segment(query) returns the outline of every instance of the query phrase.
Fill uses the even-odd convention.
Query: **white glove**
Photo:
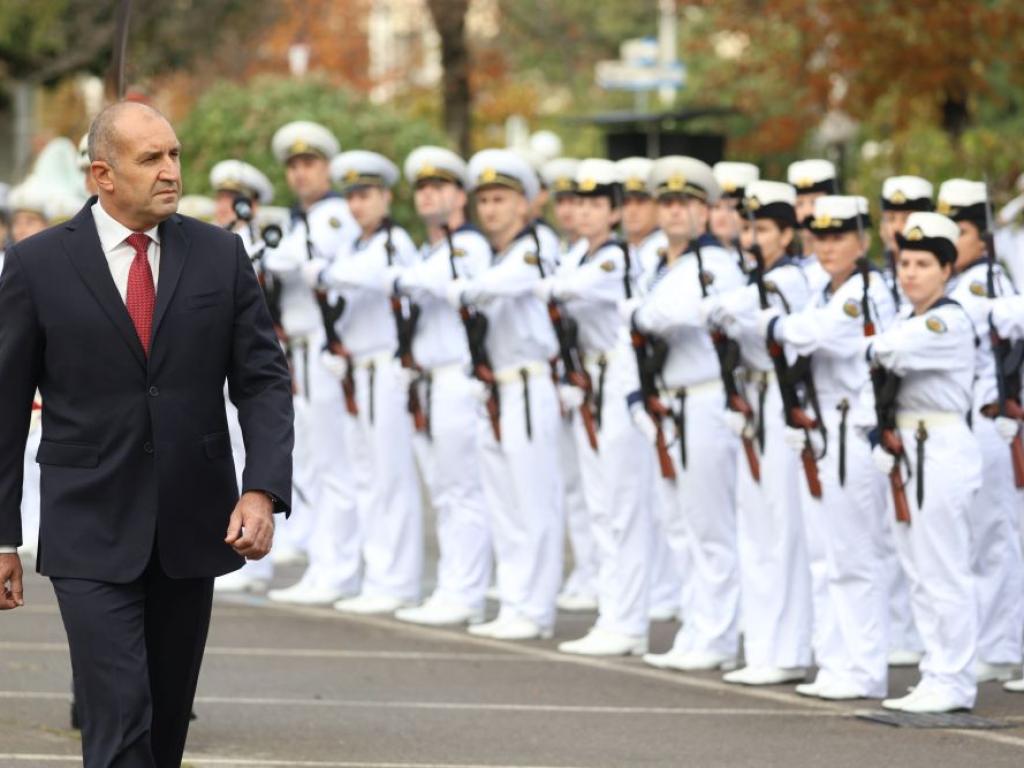
[[[1014,221],[1024,208],[1024,195],[1020,195],[1009,201],[999,212],[997,216],[998,223],[1005,225],[1009,224]]]
[[[647,443],[654,446],[657,442],[658,428],[655,422],[645,409],[642,404],[638,403],[630,407],[632,419],[635,425],[643,436]]]
[[[718,296],[709,296],[706,298],[702,298],[697,306],[697,316],[699,317],[701,326],[718,326],[722,325],[722,317],[725,313]]]
[[[348,364],[345,359],[326,350],[320,353],[320,361],[326,371],[334,378],[339,381],[344,379],[348,370]]]
[[[407,368],[399,364],[394,365],[395,371],[396,382],[401,391],[406,391],[422,376],[421,372],[412,368]]]
[[[321,284],[321,277],[328,264],[327,260],[320,257],[316,257],[303,263],[300,269],[304,282],[311,288],[318,288]]]
[[[633,315],[643,302],[642,298],[638,297],[621,300],[618,304],[618,309],[620,317],[627,325],[631,325]]]
[[[490,388],[478,379],[474,378],[469,378],[469,391],[475,401],[482,405],[486,404],[490,395]]]
[[[809,440],[812,453],[816,458],[822,454],[824,447],[820,432],[816,430],[810,430],[806,432],[804,430],[787,426],[784,430],[784,440],[789,448],[796,453],[801,453]]]
[[[767,338],[768,328],[770,324],[775,318],[780,316],[780,311],[775,307],[768,307],[770,308],[759,310],[757,326],[759,336]]]
[[[555,296],[555,278],[551,277],[547,277],[533,284],[532,289],[533,294],[544,304],[549,303]]]
[[[1003,416],[996,416],[994,420],[994,425],[996,430],[1000,437],[1005,443],[1010,444],[1018,434],[1020,428],[1020,424],[1017,420]]]
[[[29,432],[31,433],[36,431],[41,426],[42,410],[34,408],[31,410]]]
[[[558,389],[558,396],[563,409],[566,411],[571,411],[579,408],[583,405],[585,398],[585,393],[581,388],[570,384],[559,384]]]
[[[463,304],[462,296],[466,285],[466,281],[459,279],[455,279],[449,283],[446,289],[446,300],[453,309],[458,310],[462,308]]]
[[[872,459],[878,471],[887,476],[896,464],[897,458],[885,450],[881,445],[877,445],[872,450]]]
[[[724,420],[726,425],[730,431],[739,437],[743,436],[747,426],[747,421],[743,414],[727,408],[724,412]]]

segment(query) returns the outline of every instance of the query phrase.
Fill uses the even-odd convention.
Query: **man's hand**
[[[24,605],[23,590],[23,574],[22,565],[18,554],[0,554],[0,610],[10,610]]]
[[[268,554],[272,548],[274,530],[273,503],[267,495],[258,491],[248,491],[242,495],[231,515],[225,542],[233,547],[237,553],[250,560],[259,560]]]

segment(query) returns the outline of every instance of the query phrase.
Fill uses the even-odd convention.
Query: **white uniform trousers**
[[[943,688],[960,707],[970,708],[974,704],[977,687],[974,671],[978,627],[977,600],[971,566],[969,510],[978,504],[976,493],[982,481],[981,454],[965,423],[928,424],[924,458],[924,506],[918,507],[916,489],[918,477],[916,428],[909,427],[899,430],[911,467],[911,477],[905,488],[912,520],[910,525],[895,525],[897,549],[911,584],[911,599],[916,623],[925,647],[925,654],[920,666],[923,686]]]
[[[813,579],[817,581],[814,608],[813,648],[821,682],[838,680],[858,688],[864,697],[884,697],[887,691],[888,619],[885,561],[887,526],[885,519],[885,481],[873,464],[869,443],[855,435],[852,425],[847,428],[845,484],[839,482],[840,416],[835,403],[822,402],[822,410],[828,437],[825,457],[817,463],[823,492],[820,500],[811,497],[802,471],[800,471],[801,507],[807,532]]]
[[[40,423],[30,430],[27,440],[24,461],[22,508],[22,537],[23,545],[36,549],[38,545],[40,518],[40,468],[35,458],[41,442],[42,428]]]
[[[558,454],[559,409],[555,389],[549,375],[545,372],[530,375],[528,386],[531,437],[527,437],[523,383],[517,379],[499,384],[501,443],[496,442],[490,423],[481,406],[478,427],[482,452],[483,483],[496,559],[496,572],[502,615],[516,614],[532,621],[545,630],[553,628],[556,613],[555,602],[563,574],[564,526],[563,501],[557,473],[560,465]]]
[[[423,520],[420,490],[415,468],[412,445],[413,428],[408,410],[408,393],[398,361],[389,353],[383,353],[357,362],[354,373],[358,416],[345,415],[346,452],[356,479],[358,516],[362,534],[362,551],[364,567],[362,594],[369,596],[385,596],[412,603],[420,599],[423,562]]]
[[[563,591],[569,594],[596,597],[599,563],[599,553],[591,529],[591,523],[585,497],[578,456],[575,433],[580,419],[577,413],[560,417],[559,428],[559,463],[569,543],[572,551],[573,567],[564,584]]]
[[[475,610],[483,609],[492,569],[491,545],[482,488],[476,412],[479,403],[476,393],[480,385],[468,377],[464,366],[454,365],[432,370],[428,386],[426,379],[417,383],[418,396],[429,416],[429,436],[417,432],[414,438],[415,455],[435,513],[439,551],[435,596]]]
[[[635,362],[624,354],[612,356],[606,371],[597,452],[591,447],[582,418],[575,418],[576,445],[593,539],[598,549],[598,628],[625,635],[646,637],[649,626],[650,570],[653,545],[653,529],[651,468],[654,458],[643,436],[634,424],[626,400],[629,386],[626,365],[635,366]],[[599,368],[594,364],[589,371],[592,382],[599,382]]]
[[[1022,638],[1024,631],[1024,566],[1022,562],[1020,530],[1020,511],[1024,506],[1024,492],[1015,488],[1009,448],[996,431],[992,420],[975,413],[973,421],[973,431],[983,459],[983,478],[981,487],[968,514],[972,545],[972,570],[975,576],[979,616],[978,635],[978,659],[989,664],[1017,664],[1021,662]]]
[[[688,558],[677,563],[679,570],[685,574],[682,605],[683,625],[674,639],[673,651],[735,656],[738,652],[738,633],[740,581],[736,534],[735,491],[737,439],[724,422],[724,391],[714,382],[690,389],[684,401],[687,463],[685,469],[681,463],[681,449],[678,437],[669,447],[677,476],[673,489],[688,551]],[[680,532],[670,532],[670,536],[677,551]],[[679,400],[670,403],[674,409],[679,409]]]
[[[799,484],[804,479],[798,458],[785,442],[781,395],[772,378],[765,383],[763,410],[765,446],[760,454],[760,483],[754,481],[744,454],[738,456],[737,531],[741,581],[741,617],[746,665],[754,667],[805,667],[810,664],[811,602],[810,569],[806,549],[799,497]],[[750,386],[750,401],[757,409],[759,397],[756,386]]]
[[[309,514],[309,524],[300,529],[299,539],[305,539],[309,562],[301,582],[312,588],[321,588],[351,594],[359,590],[361,570],[361,531],[357,514],[353,474],[346,450],[344,407],[341,385],[323,366],[320,360],[325,334],[320,330],[292,347],[291,364],[297,391],[295,399],[295,423],[296,445],[293,455],[293,509],[296,496]]]
[[[885,566],[887,577],[887,585],[886,590],[889,596],[889,652],[898,651],[923,652],[923,645],[914,621],[910,595],[910,584],[895,547],[895,540],[893,536],[887,536],[885,541],[886,545]]]

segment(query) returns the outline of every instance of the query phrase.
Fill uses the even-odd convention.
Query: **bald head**
[[[88,134],[88,152],[90,161],[102,160],[113,166],[117,164],[118,154],[124,144],[124,128],[129,128],[144,122],[158,121],[169,124],[165,117],[156,109],[148,105],[136,102],[121,101],[104,108],[93,121]]]
[[[90,173],[103,208],[122,224],[136,231],[145,231],[174,213],[181,193],[180,164],[180,146],[172,126],[159,111],[146,105],[132,102],[120,102],[103,110],[93,122],[87,139],[91,162]]]

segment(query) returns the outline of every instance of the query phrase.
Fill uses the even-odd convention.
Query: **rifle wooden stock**
[[[892,430],[883,430],[881,434],[880,443],[884,449],[895,457],[896,461],[888,476],[894,503],[895,519],[900,523],[907,524],[911,523],[911,515],[900,467],[900,460],[904,454],[904,447],[899,434]],[[919,466],[918,471],[922,471]]]
[[[589,444],[594,451],[598,451],[598,434],[595,415],[591,403],[591,386],[589,377],[585,372],[575,371],[567,375],[568,382],[573,386],[579,387],[584,392],[584,402],[580,405],[579,409],[583,425],[586,432]]]
[[[667,414],[665,407],[657,397],[650,397],[645,399],[645,408],[655,423],[656,429],[656,439],[655,444],[661,476],[665,479],[675,481],[676,475],[662,426],[662,422]]]
[[[429,425],[424,411],[414,382],[409,387],[407,405],[407,409],[412,418],[415,431],[422,433],[427,433]]]
[[[358,407],[355,394],[355,386],[352,360],[350,354],[340,341],[336,340],[330,340],[327,346],[330,353],[345,360],[346,364],[346,371],[344,376],[341,381],[341,385],[346,405],[346,409],[349,414],[354,416],[358,415]]]
[[[805,443],[800,455],[801,461],[811,497],[819,500],[822,496],[822,488],[816,460],[810,442],[809,432],[818,428],[817,421],[801,408],[792,408],[789,413],[789,424],[795,428],[804,429],[806,436]]]
[[[751,476],[755,482],[760,483],[760,470],[758,454],[752,437],[743,433],[740,438]],[[740,414],[748,421],[753,417],[753,409],[744,397],[737,393],[730,396],[727,405],[728,409]]]

